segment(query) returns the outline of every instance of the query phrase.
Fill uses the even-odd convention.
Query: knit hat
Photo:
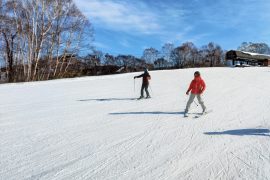
[[[194,76],[200,76],[200,72],[198,71],[197,70],[194,74]]]
[[[144,73],[148,73],[148,69],[146,68],[144,68]]]

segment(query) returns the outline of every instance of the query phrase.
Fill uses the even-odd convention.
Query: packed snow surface
[[[45,179],[96,179],[100,180],[157,179],[214,179],[244,179],[263,180],[270,179],[270,68],[255,67],[253,68],[213,68],[191,69],[160,71],[150,71],[152,78],[150,92],[152,99],[136,100],[140,93],[141,78],[134,81],[133,77],[141,73],[136,73],[49,81],[0,85],[0,180]],[[203,96],[206,107],[213,112],[198,118],[193,118],[202,111],[199,105],[192,104],[189,118],[183,118],[183,113],[188,97],[185,93],[196,69],[200,71],[207,87]]]

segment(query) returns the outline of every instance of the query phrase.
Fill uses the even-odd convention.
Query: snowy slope
[[[154,98],[146,100],[133,100],[139,95],[141,80],[136,78],[136,88],[134,93],[133,76],[141,73],[124,74],[109,76],[91,77],[51,81],[0,85],[0,179],[6,180],[13,179],[107,179],[195,179],[248,179],[261,180],[270,179],[270,100],[269,96],[270,84],[270,68],[206,68],[199,69],[208,86],[203,98],[208,109],[213,109],[212,113],[197,119],[192,118],[198,112],[202,110],[193,103],[191,109],[191,117],[183,119],[183,111],[188,98],[185,93],[196,69],[191,69],[150,72],[152,76],[150,93]]]

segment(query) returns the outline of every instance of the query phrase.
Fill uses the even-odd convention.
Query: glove
[[[136,79],[136,76],[133,78]]]
[[[189,95],[189,91],[188,92],[187,90],[186,95]]]
[[[199,93],[200,95],[203,94],[203,90],[200,90]]]

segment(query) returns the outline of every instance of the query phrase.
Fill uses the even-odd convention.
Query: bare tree
[[[193,60],[192,55],[193,55],[192,52],[194,48],[196,48],[194,44],[191,42],[185,42],[180,46],[174,49],[171,56],[172,59],[178,68],[182,68],[186,65],[192,60]]]
[[[158,58],[159,52],[159,51],[154,48],[150,47],[152,48],[148,48],[144,50],[142,58],[144,60],[148,63],[150,64],[154,63],[154,61]]]
[[[105,55],[105,65],[116,65],[115,58],[114,56],[107,53]]]
[[[170,62],[171,60],[171,56],[172,52],[174,49],[174,45],[171,43],[166,43],[162,46],[161,51],[161,57],[165,59],[166,61]]]
[[[9,82],[14,82],[15,70],[14,66],[15,62],[15,58],[14,60],[16,46],[15,41],[18,32],[16,27],[15,20],[14,16],[10,15],[12,12],[12,3],[6,1],[4,5],[2,1],[1,0],[0,19],[1,17],[0,26],[1,40],[2,52],[4,55],[5,62],[6,66],[6,70],[8,81]]]
[[[21,73],[15,81],[22,77],[27,81],[49,79],[49,78],[62,77],[67,73],[69,67],[73,61],[69,56],[74,56],[79,53],[80,50],[88,44],[88,48],[90,48],[91,41],[82,41],[86,35],[91,38],[93,34],[92,27],[89,21],[78,9],[72,0],[11,0],[9,1],[1,1],[0,17],[1,35],[1,46],[5,45],[6,63],[8,67],[7,70],[11,82],[15,76],[11,75],[15,73]]]
[[[216,66],[220,64],[221,61],[222,49],[220,46],[212,42],[210,42],[207,46],[208,57],[210,61],[210,67]]]
[[[270,47],[265,43],[256,43],[248,42],[250,43],[244,42],[238,47],[238,50],[243,51],[251,52],[255,53],[266,54],[270,54]]]

